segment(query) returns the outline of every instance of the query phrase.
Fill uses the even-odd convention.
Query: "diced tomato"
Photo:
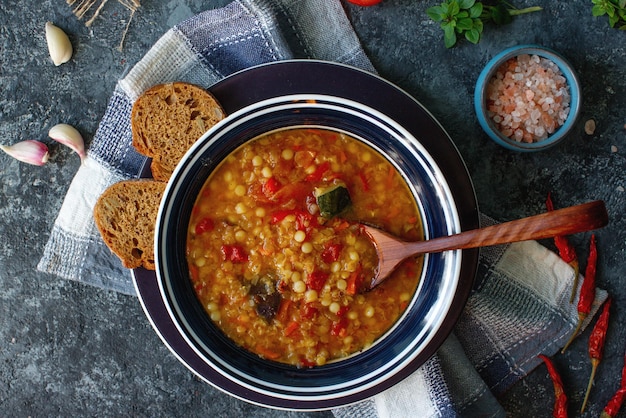
[[[284,220],[288,216],[293,215],[295,216],[296,228],[298,230],[308,231],[311,228],[318,226],[317,217],[303,210],[293,209],[295,210],[278,210],[273,213],[270,220],[270,224],[275,224],[279,223]]]
[[[340,318],[332,323],[331,330],[331,335],[343,338],[346,334],[347,332],[348,322],[348,318],[346,317],[340,317]]]
[[[326,263],[330,263],[334,262],[338,260],[342,249],[342,245],[338,243],[333,243],[329,242],[325,244],[325,245],[321,255],[322,260]]]
[[[280,358],[280,354],[279,353],[272,350],[259,344],[255,347],[255,351],[265,358],[274,360]]]
[[[272,224],[276,224],[281,222],[282,221],[288,216],[295,213],[294,212],[293,210],[278,210],[273,213],[271,217],[270,223]]]
[[[329,273],[317,270],[311,273],[307,276],[306,283],[308,289],[319,291],[323,288],[329,276]]]
[[[265,197],[271,198],[280,190],[281,186],[280,182],[274,177],[270,177],[263,185],[262,188],[262,192],[267,196]]]
[[[194,286],[194,289],[197,295],[199,295],[203,293],[204,292],[202,292],[205,287],[205,286],[204,282],[196,282]]]
[[[359,174],[358,175],[361,182],[362,187],[365,192],[368,192],[370,188],[369,183],[367,178],[363,172],[359,172]]]
[[[299,323],[295,321],[292,321],[283,331],[283,335],[285,336],[289,336],[295,332],[299,327]]]
[[[221,250],[223,257],[224,261],[230,261],[234,263],[242,263],[248,261],[248,256],[245,251],[241,246],[235,245],[222,245]]]
[[[307,359],[303,357],[299,360],[300,367],[306,368],[310,368],[316,366],[316,363]]]
[[[285,291],[289,290],[289,284],[282,280],[279,280],[277,284],[277,289],[280,293],[284,293]]]
[[[289,308],[291,304],[291,300],[283,298],[279,306],[278,311],[275,317],[276,320],[280,322],[285,323],[288,317],[288,314]]]
[[[190,278],[192,282],[196,283],[199,279],[199,268],[194,264],[190,264],[189,267]]]
[[[307,303],[302,306],[301,311],[301,317],[304,319],[311,319],[319,313],[318,309],[310,303]]]
[[[308,182],[316,182],[320,181],[323,177],[324,173],[330,169],[330,162],[326,161],[321,164],[317,166],[314,172],[308,175],[305,179]]]
[[[206,217],[202,219],[196,224],[195,231],[196,234],[199,235],[203,234],[205,232],[211,231],[215,228],[214,221],[210,218]]]
[[[348,278],[347,283],[346,293],[350,295],[355,295],[360,288],[363,282],[364,278],[362,274],[362,265],[359,263],[356,270],[350,274]]]
[[[309,196],[313,194],[313,187],[311,184],[303,182],[296,182],[283,185],[280,188],[273,196],[271,200],[274,202],[281,204],[284,204],[291,201],[295,202],[299,204]]]
[[[349,312],[350,308],[349,306],[341,306],[339,310],[336,315],[340,317],[342,317],[346,315]]]
[[[317,218],[309,213],[304,211],[298,211],[296,217],[296,230],[302,230],[307,231],[311,228],[318,226]]]

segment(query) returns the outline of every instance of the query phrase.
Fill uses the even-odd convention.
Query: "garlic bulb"
[[[48,148],[45,143],[33,140],[25,140],[9,146],[0,145],[0,149],[17,160],[30,164],[40,166],[44,165],[48,160],[49,157]]]
[[[68,36],[64,31],[50,22],[46,22],[45,27],[46,39],[50,56],[55,66],[58,66],[70,60],[73,53],[73,48]]]
[[[79,131],[70,125],[61,123],[54,126],[49,130],[49,137],[58,142],[69,147],[78,154],[82,163],[86,156],[84,146],[84,141]]]

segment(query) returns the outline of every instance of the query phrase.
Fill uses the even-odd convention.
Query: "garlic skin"
[[[68,124],[61,123],[54,126],[49,130],[49,137],[58,142],[69,147],[79,155],[82,163],[86,157],[83,138],[79,131],[72,126]]]
[[[50,22],[46,22],[45,29],[47,44],[50,56],[55,66],[58,66],[70,60],[73,53],[73,48],[68,36],[64,31]]]
[[[40,166],[44,165],[48,160],[49,154],[47,145],[41,142],[33,140],[25,140],[9,146],[0,145],[0,149],[12,157],[20,161],[30,164]]]

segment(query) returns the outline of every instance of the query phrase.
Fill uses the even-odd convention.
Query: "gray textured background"
[[[61,121],[76,126],[89,144],[116,83],[167,29],[184,18],[228,1],[145,0],[132,22],[122,52],[117,49],[129,12],[118,3],[110,0],[90,29],[76,19],[63,0],[2,1],[0,10],[0,143],[9,144],[29,138],[48,142],[52,155],[46,167],[29,166],[0,154],[0,416],[245,416],[263,417],[332,416],[329,412],[305,414],[268,410],[233,399],[195,378],[162,344],[145,317],[136,298],[112,293],[37,273],[35,269],[65,193],[79,165],[79,158],[65,147],[49,142],[47,130]],[[424,12],[438,1],[388,0],[372,8],[346,7],[366,51],[381,74],[413,95],[439,119],[454,139],[469,167],[482,211],[498,219],[507,220],[543,211],[546,192],[551,191],[558,207],[595,199],[606,200],[612,224],[597,233],[599,252],[598,283],[615,297],[605,355],[585,416],[597,416],[618,385],[626,343],[625,319],[626,191],[626,33],[609,28],[606,18],[591,17],[591,1],[513,1],[519,7],[542,4],[545,11],[517,18],[505,28],[487,27],[478,46],[463,42],[450,51],[443,48],[442,33]],[[554,48],[571,60],[581,79],[584,100],[582,117],[567,142],[549,151],[535,154],[517,154],[497,147],[481,132],[473,112],[472,101],[475,79],[489,58],[504,48],[521,43],[537,43]],[[542,367],[516,386],[500,400],[511,416],[551,416],[553,389]],[[587,330],[567,354],[555,357],[570,398],[570,412],[577,417],[590,369],[586,352]],[[50,61],[45,43],[44,24],[49,19],[70,33],[75,52],[70,63],[55,68]],[[584,266],[587,251],[588,233],[573,237]],[[584,135],[583,122],[594,117],[598,126],[594,135]]]

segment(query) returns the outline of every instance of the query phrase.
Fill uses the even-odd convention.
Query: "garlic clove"
[[[55,66],[58,66],[69,61],[73,53],[73,48],[68,36],[64,31],[50,22],[46,22],[45,27],[46,39],[50,56]]]
[[[49,154],[47,145],[41,142],[33,140],[25,140],[9,146],[0,145],[0,149],[12,157],[20,161],[30,164],[40,166],[44,165],[48,160]]]
[[[82,163],[86,156],[83,138],[79,131],[72,126],[68,124],[61,123],[54,126],[49,130],[49,137],[58,142],[69,147],[78,154]]]

